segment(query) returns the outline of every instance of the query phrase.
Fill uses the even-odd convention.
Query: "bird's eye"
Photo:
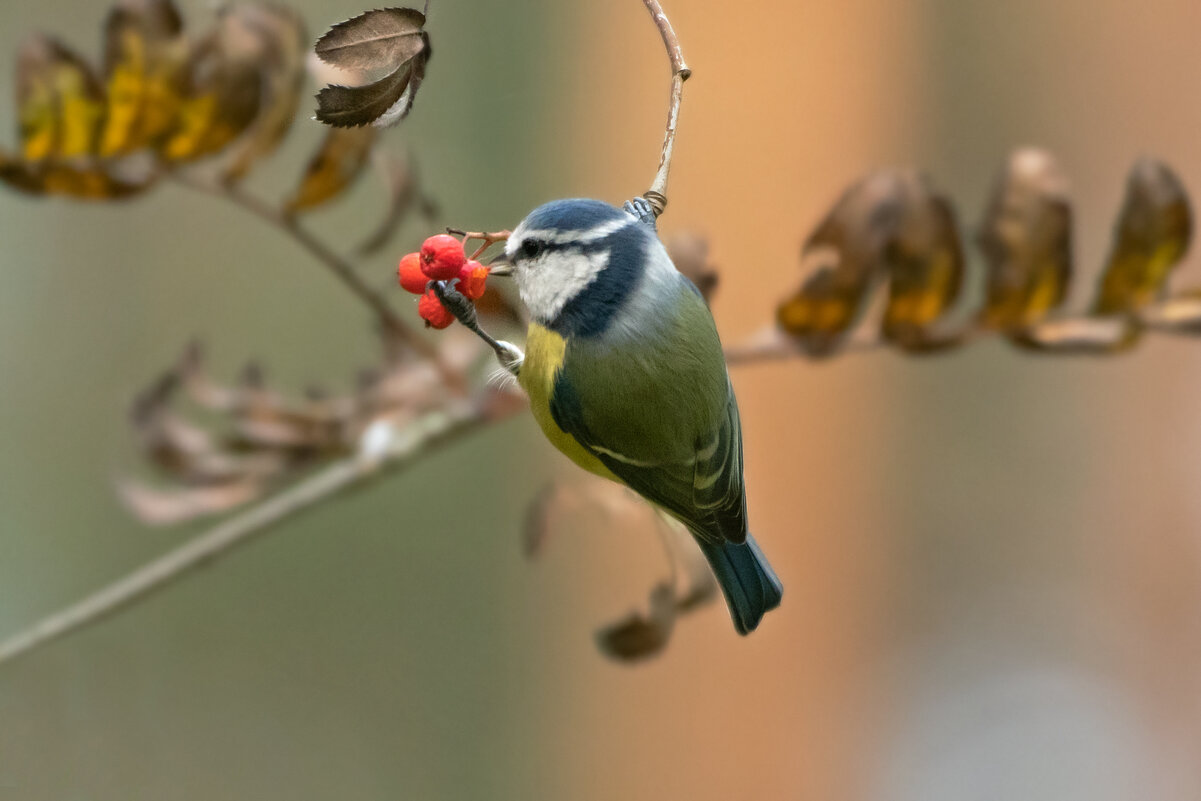
[[[526,239],[521,244],[519,250],[521,257],[527,259],[533,259],[540,255],[543,250],[543,243],[536,239]]]

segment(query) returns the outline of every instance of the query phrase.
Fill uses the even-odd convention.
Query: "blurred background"
[[[663,656],[632,668],[599,655],[592,630],[639,604],[663,569],[659,543],[595,526],[556,539],[534,565],[521,557],[524,505],[548,479],[571,471],[525,415],[440,451],[417,468],[338,499],[119,617],[0,668],[0,799],[735,799],[1196,799],[1201,792],[1201,416],[1201,345],[1184,339],[1150,338],[1129,355],[1098,360],[1026,356],[995,340],[924,359],[883,352],[739,368],[733,375],[743,414],[752,525],[787,588],[784,605],[743,641],[718,604],[683,620]],[[1195,98],[1201,6],[1188,0],[965,3],[949,0],[723,3],[666,1],[695,77],[687,84],[664,230],[706,233],[723,279],[713,310],[727,342],[759,329],[798,279],[798,244],[849,182],[882,165],[920,165],[955,199],[966,225],[980,218],[992,178],[1008,152],[1022,144],[1049,147],[1072,180],[1080,305],[1103,258],[1129,165],[1144,153],[1169,162],[1194,192],[1201,186],[1201,103]],[[136,460],[124,419],[129,399],[195,335],[206,341],[218,374],[259,356],[277,384],[349,386],[355,368],[374,361],[376,343],[361,309],[293,243],[223,203],[168,186],[129,204],[86,205],[0,194],[0,640],[203,529],[146,530],[118,504],[111,482]],[[656,167],[669,74],[658,39],[638,1],[590,3],[434,0],[429,27],[437,51],[412,118],[388,137],[413,151],[449,222],[488,230],[512,225],[544,199],[585,194],[618,202],[642,190]],[[13,128],[13,59],[26,31],[52,31],[94,59],[106,7],[78,0],[0,6],[0,102]],[[275,197],[289,189],[321,131],[304,120],[251,186]],[[383,191],[366,185],[311,223],[332,242],[375,222]],[[313,34],[363,7],[298,1]],[[386,285],[398,255],[427,232],[416,230],[368,265]],[[210,13],[200,2],[181,4],[193,25]]]

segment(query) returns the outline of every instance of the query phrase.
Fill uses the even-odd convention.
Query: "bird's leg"
[[[431,281],[429,286],[447,310],[451,312],[459,322],[479,337],[493,349],[501,366],[514,375],[518,375],[524,358],[523,352],[511,343],[496,340],[479,326],[478,317],[474,304],[462,294],[448,281]]]
[[[643,197],[637,197],[623,204],[623,209],[640,222],[648,225],[653,229],[657,229],[655,211],[651,203]]]

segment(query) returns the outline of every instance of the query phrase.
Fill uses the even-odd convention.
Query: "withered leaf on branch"
[[[319,121],[335,127],[353,127],[371,125],[381,128],[397,124],[409,113],[416,92],[424,76],[424,61],[411,64],[373,83],[361,87],[331,86],[323,88],[318,94],[318,110],[316,116]]]
[[[708,304],[719,285],[719,273],[709,260],[709,244],[705,238],[695,233],[680,233],[671,237],[665,244],[667,250],[676,268],[696,286]]]
[[[25,160],[34,161],[70,159],[93,155],[104,110],[103,92],[89,65],[59,42],[41,35],[33,35],[25,41],[19,52],[17,68],[17,96],[21,150]]]
[[[160,489],[129,479],[117,482],[117,492],[125,506],[143,523],[154,526],[165,526],[183,523],[195,519],[223,513],[256,499],[262,495],[267,487],[261,483],[247,479],[239,479],[220,484],[172,489]]]
[[[597,631],[597,642],[601,650],[607,655],[623,661],[634,661],[652,656],[661,651],[670,638],[676,618],[677,604],[673,587],[667,582],[655,585],[649,596],[649,614],[634,613],[624,620]]]
[[[438,214],[437,203],[423,191],[419,178],[415,161],[411,156],[398,157],[376,149],[372,154],[375,170],[383,179],[388,191],[388,202],[387,211],[377,227],[356,250],[361,255],[366,256],[377,252],[386,246],[398,230],[411,209],[415,206],[428,222]]]
[[[1066,297],[1072,275],[1071,214],[1066,179],[1052,156],[1044,151],[1027,147],[1012,154],[998,180],[977,239],[986,260],[986,298],[979,322],[982,328],[1018,332],[1042,320],[1052,310],[1060,306]]]
[[[378,402],[369,387],[360,395],[332,396],[310,391],[308,398],[288,398],[270,389],[261,368],[251,363],[239,384],[227,387],[208,378],[201,349],[193,343],[178,362],[135,397],[129,418],[143,458],[171,483],[159,489],[131,478],[120,482],[119,491],[134,513],[150,524],[167,524],[222,512],[259,497],[303,469],[323,460],[344,457],[354,450],[362,429],[380,415],[394,410],[394,406]],[[199,420],[188,418],[181,407],[183,400],[207,413]],[[412,374],[397,375],[409,393],[414,392]]]
[[[934,192],[925,178],[914,173],[899,174],[898,217],[883,254],[889,282],[888,296],[881,323],[881,333],[884,338],[903,348],[915,351],[931,351],[958,341],[957,335],[935,335],[931,329],[955,303],[962,287],[965,265],[958,225],[952,206],[945,197]]]
[[[1190,289],[1176,293],[1170,298],[1142,310],[1139,316],[1141,324],[1158,331],[1196,336],[1201,334],[1201,290]]]
[[[188,90],[180,109],[177,127],[159,154],[167,161],[186,162],[212,155],[223,149],[244,133],[258,116],[263,98],[263,89],[260,74],[267,44],[240,6],[222,12],[213,31],[193,45],[188,61]]]
[[[1142,159],[1132,167],[1128,180],[1124,204],[1115,228],[1112,249],[1092,311],[1097,315],[1127,314],[1141,309],[1160,295],[1171,272],[1185,255],[1191,239],[1192,221],[1189,200],[1182,183],[1169,167],[1153,159]]]
[[[128,198],[143,192],[153,184],[156,177],[154,172],[147,170],[140,175],[118,176],[95,163],[30,162],[12,158],[0,152],[0,180],[17,190],[36,195],[64,195],[80,200],[93,200],[102,201]]]
[[[305,75],[305,62],[307,35],[303,21],[296,12],[283,6],[254,4],[237,7],[246,25],[261,38],[263,57],[261,69],[262,95],[258,116],[240,142],[236,144],[223,173],[228,180],[242,179],[258,160],[273,152],[289,131],[296,117]]]
[[[865,182],[850,188],[804,243],[801,255],[802,270],[809,273],[797,293],[777,308],[777,322],[785,332],[798,339],[811,355],[829,355],[838,347],[851,329],[865,302],[874,279],[874,253],[864,239],[870,204],[866,199]]]
[[[953,214],[945,200],[933,193],[925,179],[912,171],[882,170],[851,186],[804,244],[801,265],[810,274],[797,293],[778,307],[777,323],[813,356],[829,355],[843,343],[863,311],[874,288],[887,277],[893,285],[885,308],[884,335],[901,346],[917,348],[926,344],[930,328],[957,299],[962,281],[963,259]]]
[[[369,11],[359,16],[334,25],[318,40],[314,48],[316,54],[324,61],[342,69],[355,70],[396,69],[421,53],[427,47],[423,41],[424,14],[410,8],[389,8]]]
[[[368,125],[387,127],[399,123],[408,113],[422,81],[431,52],[428,36],[423,29],[425,18],[421,12],[403,7],[371,11],[335,26],[318,40],[314,51],[321,59],[341,69],[387,73],[377,80],[364,86],[327,86],[318,93],[317,120],[336,127],[354,127]]]
[[[174,128],[186,88],[187,45],[182,34],[182,21],[178,11],[170,0],[123,0],[110,11],[105,27],[104,70],[106,93],[106,112],[99,147],[99,155],[105,158],[124,155],[160,144]]]
[[[338,196],[351,187],[363,172],[375,144],[377,131],[372,128],[330,128],[327,132],[319,148],[308,164],[300,184],[284,205],[285,211],[290,214],[315,208]]]

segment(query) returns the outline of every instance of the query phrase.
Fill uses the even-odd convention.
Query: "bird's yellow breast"
[[[536,323],[530,323],[527,335],[525,356],[519,375],[519,382],[529,397],[533,415],[547,438],[554,446],[581,467],[597,475],[617,481],[617,477],[595,456],[584,448],[569,434],[563,431],[554,420],[550,407],[556,378],[566,359],[567,343],[562,336]]]

